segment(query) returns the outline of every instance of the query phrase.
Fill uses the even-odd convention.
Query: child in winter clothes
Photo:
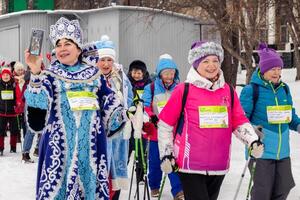
[[[109,40],[109,36],[103,35],[100,41],[96,43],[99,59],[97,65],[100,70],[105,77],[107,81],[108,86],[116,93],[120,101],[124,104],[124,108],[127,109],[132,103],[133,96],[131,84],[123,70],[122,65],[116,63],[116,54],[113,42]],[[128,142],[129,136],[127,139],[126,133],[122,129],[122,134],[108,141],[107,147],[108,157],[108,167],[109,171],[112,181],[112,187],[110,188],[112,193],[113,194],[109,196],[114,200],[119,199],[120,191],[122,189],[127,189],[128,187],[127,163],[128,159]]]
[[[144,93],[144,87],[150,83],[151,83],[151,80],[149,76],[149,71],[148,73],[146,65],[143,61],[139,60],[134,60],[129,66],[129,70],[127,75],[131,83],[133,88],[134,100],[138,100],[142,98],[142,94]],[[142,152],[139,148],[138,151],[138,163],[136,167],[136,171],[137,179],[138,182],[143,181],[144,174],[143,170],[142,161],[143,163],[141,152]],[[128,156],[130,157],[132,151],[135,150],[135,141],[134,132],[133,130],[130,138],[129,141],[129,152]],[[145,151],[145,145],[144,145],[143,146],[143,151]],[[144,142],[142,143],[145,144],[145,141],[141,141]]]
[[[246,117],[238,99],[237,95],[224,80],[223,73],[220,67],[223,60],[223,50],[221,46],[213,42],[206,42],[198,41],[193,44],[188,57],[188,61],[192,66],[188,73],[186,82],[189,84],[189,88],[184,109],[184,119],[182,132],[178,134],[174,133],[182,110],[177,106],[182,105],[182,100],[185,84],[179,84],[173,92],[169,100],[159,116],[158,131],[158,136],[160,155],[162,160],[161,167],[165,173],[171,173],[178,164],[180,178],[183,188],[185,200],[216,200],[218,196],[221,185],[225,175],[229,169],[231,137],[233,133],[251,148],[253,156],[258,157],[262,154],[263,148],[253,128]]]
[[[266,44],[261,44],[259,51],[259,69],[255,71],[252,76],[250,84],[243,88],[240,97],[241,103],[245,111],[247,116],[253,125],[260,125],[264,134],[262,140],[265,146],[265,151],[261,158],[256,160],[256,165],[253,177],[253,187],[251,193],[251,200],[258,200],[262,199],[267,200],[286,200],[291,189],[295,186],[292,174],[291,167],[289,139],[289,129],[300,132],[300,119],[296,114],[288,85],[280,80],[283,66],[283,61],[274,49],[268,48]],[[252,168],[253,159],[251,159],[249,166],[250,172]],[[256,100],[253,98],[256,89]]]
[[[152,83],[146,86],[144,93],[142,97],[144,101],[145,110],[150,118],[150,122],[145,123],[144,128],[145,132],[147,132],[146,138],[150,138],[149,157],[149,172],[148,176],[150,189],[152,197],[157,197],[159,194],[159,190],[162,177],[162,172],[160,168],[160,163],[158,147],[157,134],[157,128],[158,116],[161,111],[169,99],[175,87],[179,81],[179,73],[176,65],[171,56],[167,54],[163,54],[165,55],[161,55],[156,69],[157,78],[155,80],[152,86],[151,85]],[[174,199],[182,199],[183,195],[180,181],[177,173],[172,173],[167,176],[169,177],[172,189],[171,190]]]
[[[13,80],[11,70],[8,68],[2,68],[1,72],[0,87],[0,93],[1,91],[0,100],[0,156],[4,155],[3,154],[4,146],[4,140],[5,134],[7,130],[7,127],[9,127],[10,135],[10,142],[11,148],[10,152],[12,153],[16,153],[16,148],[17,138],[20,133],[20,130],[17,117],[16,108],[17,102],[16,104],[16,99],[15,84]]]

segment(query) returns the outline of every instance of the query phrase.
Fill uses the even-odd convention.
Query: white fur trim
[[[207,79],[203,77],[198,73],[194,67],[191,67],[187,75],[187,79],[188,80],[184,81],[192,84],[199,88],[201,88],[209,90],[214,91],[220,88],[223,88],[225,84],[225,81],[222,70],[220,68],[219,79],[215,82],[213,83]]]

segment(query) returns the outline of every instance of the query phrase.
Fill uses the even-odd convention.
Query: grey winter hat
[[[188,60],[189,64],[193,65],[194,68],[197,68],[200,62],[206,57],[210,55],[216,55],[219,59],[219,60],[221,64],[224,59],[224,51],[221,45],[211,41],[196,41],[192,45],[188,55]]]

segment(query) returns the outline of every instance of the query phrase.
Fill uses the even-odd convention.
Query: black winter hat
[[[134,69],[138,69],[142,70],[142,71],[144,75],[147,70],[146,64],[142,61],[140,60],[134,60],[129,66],[129,71],[132,71]]]

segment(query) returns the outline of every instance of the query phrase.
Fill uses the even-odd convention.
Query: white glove
[[[136,111],[133,117],[132,116],[132,121],[134,132],[134,138],[139,138],[137,139],[141,138],[142,131],[143,125],[143,104],[140,102],[139,102],[136,107]]]
[[[262,143],[258,140],[257,140],[253,142],[250,147],[250,155],[255,158],[259,158],[262,157],[264,151],[264,147],[263,143]]]
[[[164,173],[169,174],[176,170],[176,164],[175,159],[172,155],[169,155],[165,156],[162,158],[161,165],[160,164],[161,169]]]

